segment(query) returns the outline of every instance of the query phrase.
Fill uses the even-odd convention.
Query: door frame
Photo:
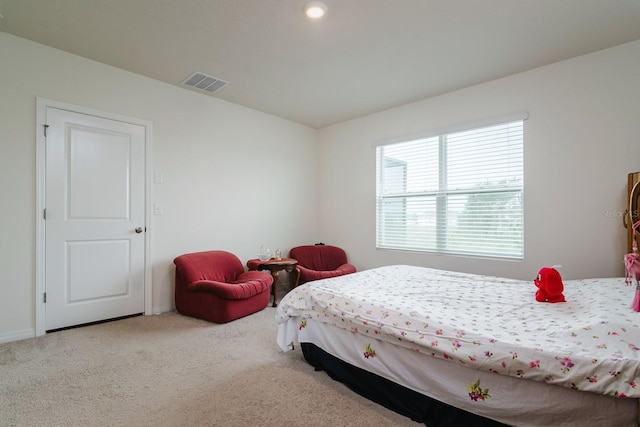
[[[145,186],[145,193],[144,198],[145,212],[144,217],[146,229],[144,247],[144,304],[145,316],[152,313],[151,234],[151,171],[152,122],[145,120],[52,100],[37,96],[36,101],[36,240],[35,267],[35,304],[36,336],[46,335],[46,305],[44,301],[44,295],[46,290],[45,269],[45,232],[46,222],[44,218],[46,179],[46,140],[45,136],[46,110],[49,107],[92,116],[139,125],[145,127]]]

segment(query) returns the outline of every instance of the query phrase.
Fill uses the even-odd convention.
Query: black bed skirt
[[[333,379],[343,383],[357,393],[393,411],[406,416],[417,422],[423,423],[429,427],[472,426],[477,427],[506,426],[496,421],[470,413],[421,394],[377,375],[354,366],[335,357],[311,343],[300,343],[305,360],[317,370],[323,370]]]

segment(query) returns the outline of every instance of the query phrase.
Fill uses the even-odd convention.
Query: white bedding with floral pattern
[[[624,399],[595,393],[583,392],[571,389],[468,368],[449,361],[407,349],[371,336],[363,335],[310,319],[291,318],[280,325],[282,329],[292,328],[300,342],[313,345],[353,366],[360,368],[454,407],[515,427],[545,427],[552,426],[575,427],[638,427],[638,399]],[[371,385],[363,381],[359,386],[366,389]]]
[[[397,265],[368,270],[349,275],[307,283],[289,292],[279,305],[276,317],[280,323],[278,343],[286,351],[297,338],[297,333],[309,319],[407,348],[425,355],[486,372],[558,385],[576,390],[587,391],[619,398],[640,396],[640,314],[630,309],[636,287],[626,286],[623,278],[572,280],[564,282],[566,302],[553,304],[536,302],[534,297],[536,289],[533,282],[453,272],[412,266]],[[475,391],[472,384],[469,396],[483,391],[481,385]],[[292,318],[297,319],[296,329],[286,323]]]

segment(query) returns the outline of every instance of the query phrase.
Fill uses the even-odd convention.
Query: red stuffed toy
[[[535,297],[538,302],[547,302],[551,303],[564,302],[566,301],[563,293],[564,288],[561,276],[557,270],[553,267],[543,267],[539,272],[537,278],[533,281],[538,288]]]

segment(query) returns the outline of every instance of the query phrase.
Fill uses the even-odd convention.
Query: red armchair
[[[270,288],[273,282],[273,277],[267,272],[251,271],[245,272],[244,267],[241,262],[234,254],[223,251],[207,251],[182,255],[173,260],[176,266],[175,279],[175,300],[176,310],[181,314],[218,323],[225,323],[259,311],[266,307],[270,298]]]
[[[344,250],[338,247],[321,244],[316,245],[308,245],[295,247],[290,250],[289,257],[298,260],[297,266],[300,271],[300,275],[299,284],[315,280],[339,276],[356,272],[356,267],[348,263],[346,254]]]

